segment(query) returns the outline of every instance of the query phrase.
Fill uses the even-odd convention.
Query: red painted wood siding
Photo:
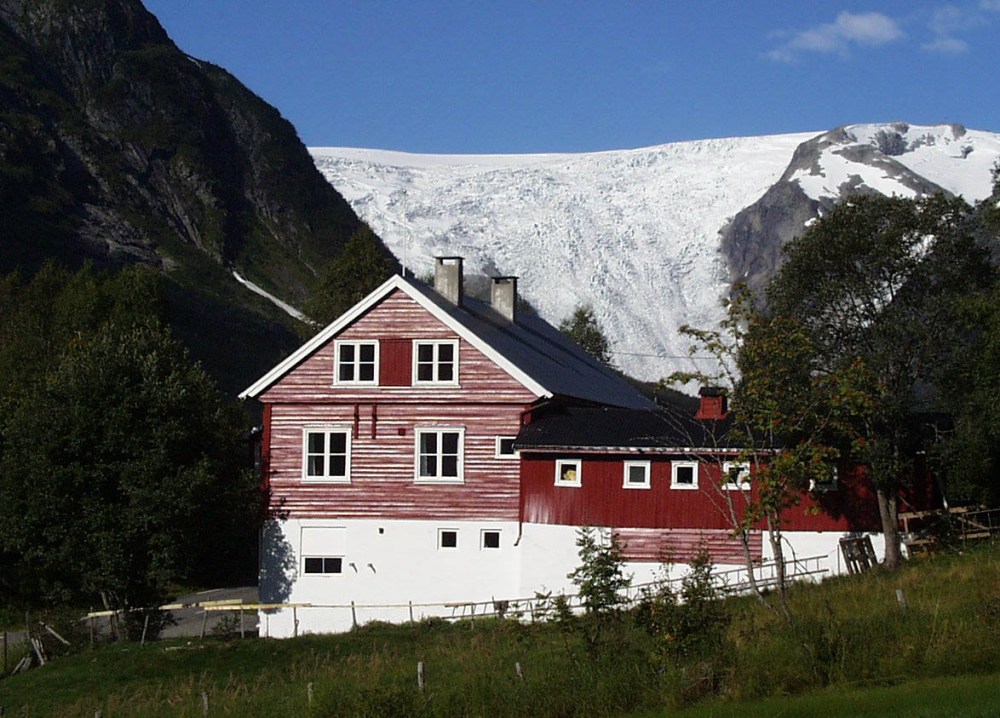
[[[706,529],[647,529],[621,528],[614,531],[622,546],[622,554],[626,561],[665,563],[690,563],[703,548],[707,550],[716,564],[744,564],[743,546],[728,530]],[[754,530],[750,535],[750,552],[753,560],[760,561],[762,557],[762,533]]]
[[[725,497],[731,497],[736,507],[745,506],[744,494],[738,491],[722,492],[718,489],[720,466],[717,462],[703,462],[699,469],[699,489],[671,489],[671,457],[600,455],[522,455],[521,481],[523,521],[567,525],[586,525],[643,528],[703,529],[729,530]],[[880,525],[874,499],[858,472],[841,472],[838,491],[821,494],[818,500],[807,494],[799,505],[787,510],[782,517],[785,531],[808,531],[880,530]],[[650,460],[650,489],[623,488],[623,460]],[[555,462],[556,458],[581,458],[581,487],[555,486]],[[691,461],[688,456],[676,460]]]
[[[496,459],[496,436],[516,436],[521,413],[536,397],[465,340],[459,343],[459,386],[411,386],[413,339],[458,339],[457,335],[406,295],[397,290],[336,337],[341,340],[379,340],[380,386],[334,386],[334,340],[330,340],[261,396],[269,412],[269,477],[273,507],[291,518],[416,518],[517,520],[520,467],[516,459]],[[415,483],[415,428],[464,428],[464,485]],[[319,426],[352,430],[350,484],[302,482],[303,429]]]

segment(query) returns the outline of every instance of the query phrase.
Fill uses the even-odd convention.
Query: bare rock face
[[[322,179],[290,124],[225,71],[182,54],[138,0],[0,0],[0,42],[8,65],[0,73],[0,109],[11,119],[0,132],[0,156],[12,181],[0,187],[4,203],[17,215],[6,222],[6,240],[18,245],[0,269],[9,271],[16,262],[34,263],[53,254],[87,257],[100,263],[145,262],[163,268],[208,261],[240,272],[293,301],[305,295],[319,267],[334,257],[358,225],[358,218],[335,190]]]
[[[911,150],[904,136],[909,128],[905,123],[895,123],[888,128],[879,130],[869,142],[861,142],[842,127],[826,132],[799,145],[782,177],[758,200],[738,213],[720,232],[722,252],[726,258],[733,284],[745,284],[759,296],[780,267],[783,246],[800,234],[808,224],[832,208],[834,204],[851,195],[877,192],[857,173],[849,174],[834,190],[812,197],[803,188],[801,179],[806,176],[824,176],[824,157],[834,154],[852,164],[877,169],[879,175],[890,180],[899,188],[920,197],[944,190],[892,158]],[[966,132],[961,126],[954,126],[951,133],[957,138]]]
[[[297,343],[287,316],[234,281],[233,270],[294,305],[309,294],[320,268],[335,257],[360,223],[352,209],[319,172],[288,121],[221,68],[187,56],[173,44],[156,19],[136,0],[0,0],[0,208],[0,274],[19,269],[30,272],[48,259],[75,266],[87,260],[102,268],[142,262],[165,273],[174,310],[173,329],[229,390],[240,390]]]

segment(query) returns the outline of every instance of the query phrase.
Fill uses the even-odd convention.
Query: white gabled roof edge
[[[332,323],[318,333],[239,395],[241,399],[256,398],[331,339],[345,329],[362,315],[396,289],[400,290],[494,362],[532,393],[541,398],[553,396],[551,392],[528,374],[516,366],[487,342],[454,318],[400,275],[394,275]]]

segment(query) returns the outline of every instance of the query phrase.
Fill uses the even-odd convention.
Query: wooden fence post
[[[311,709],[313,703],[314,691],[314,686],[313,682],[307,682],[307,697],[308,707]]]
[[[352,627],[356,629],[358,625],[357,623],[356,608],[355,603],[352,599],[351,603],[352,623]]]
[[[207,692],[203,691],[201,695],[202,701],[202,708],[203,716],[208,716],[209,712],[209,700]]]
[[[145,643],[149,624],[150,616],[149,611],[146,611],[144,621],[140,645],[144,647]]]
[[[414,622],[413,605],[413,603],[411,599],[409,602],[409,620],[412,624]]]
[[[522,683],[524,680],[524,675],[522,665],[520,662],[515,662],[515,671],[518,678]]]
[[[299,623],[297,617],[297,607],[293,606],[293,637],[297,637],[298,633],[298,627]]]
[[[423,691],[425,686],[424,663],[423,661],[418,661],[417,666],[417,672],[418,690]]]
[[[245,639],[245,611],[241,608],[239,612],[240,620],[240,635],[241,639]]]
[[[905,595],[902,588],[897,588],[895,592],[897,600],[901,609],[908,609],[908,604]]]
[[[200,639],[204,639],[206,634],[208,618],[208,611],[203,609],[203,622],[201,630]]]
[[[2,654],[2,659],[3,671],[0,675],[6,675],[8,671],[8,635],[7,631],[3,631]],[[2,718],[2,708],[0,708],[0,718]]]

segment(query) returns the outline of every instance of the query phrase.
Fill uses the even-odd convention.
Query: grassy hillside
[[[680,635],[651,635],[630,617],[598,630],[591,624],[520,624],[509,620],[448,624],[437,622],[397,627],[371,625],[341,636],[308,636],[286,641],[212,638],[202,641],[105,646],[61,658],[43,668],[0,680],[0,701],[9,716],[92,716],[99,709],[107,716],[200,716],[207,697],[210,715],[273,716],[298,715],[543,715],[661,715],[685,708],[683,715],[994,715],[1000,712],[1000,696],[993,690],[1000,663],[1000,550],[989,545],[964,554],[913,561],[897,574],[839,578],[795,588],[790,599],[795,618],[790,625],[747,598],[727,600],[715,614],[723,628],[719,642],[706,650],[676,651],[671,645]],[[417,690],[417,661],[425,662],[426,689]],[[903,589],[907,608],[897,602],[896,589]]]

